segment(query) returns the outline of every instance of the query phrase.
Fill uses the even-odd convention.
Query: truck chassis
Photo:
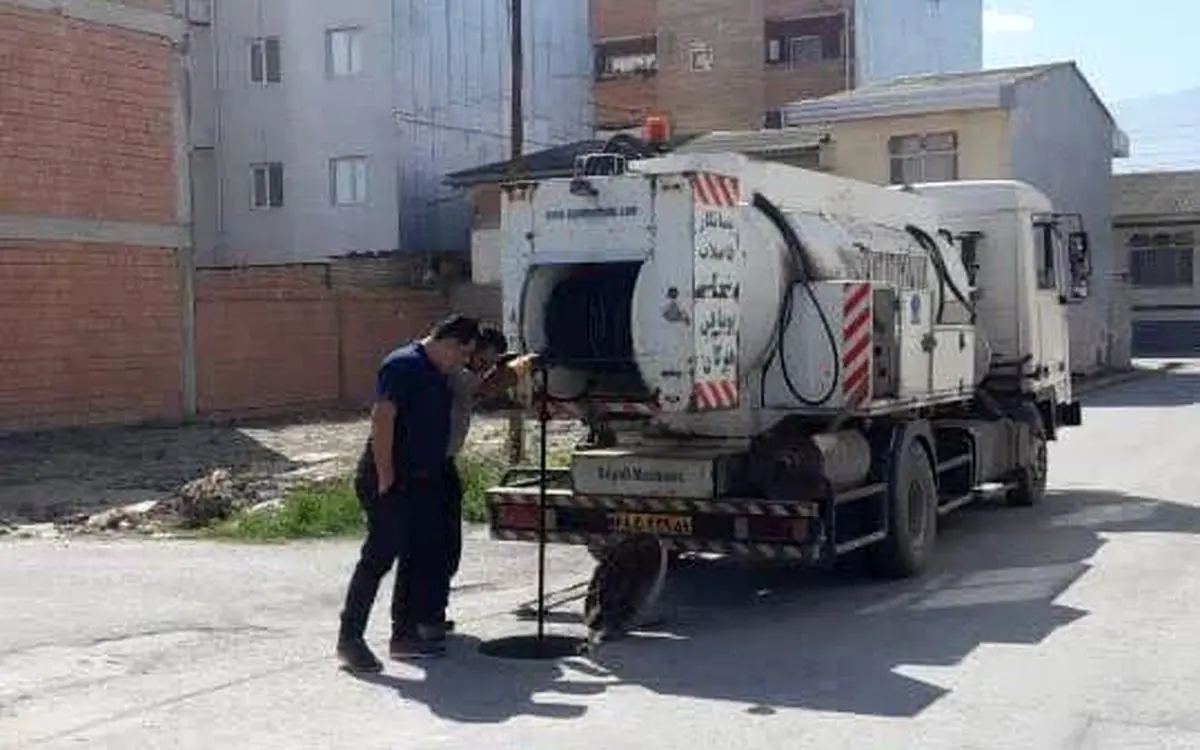
[[[733,557],[785,560],[822,567],[862,549],[878,576],[892,578],[914,576],[925,568],[936,539],[937,518],[980,498],[1004,496],[1011,505],[1034,505],[1042,498],[1046,486],[1048,441],[1055,440],[1058,425],[1074,426],[1081,422],[1078,403],[1056,405],[1052,397],[1017,393],[999,399],[983,394],[968,403],[876,418],[858,417],[839,428],[863,435],[869,448],[869,471],[855,482],[834,487],[829,478],[839,472],[801,460],[786,437],[766,444],[772,480],[755,492],[694,497],[594,494],[576,492],[570,468],[550,468],[546,497],[545,531],[547,543],[586,545],[597,555],[607,546],[634,535],[654,535],[671,554],[710,553]],[[487,493],[492,538],[528,542],[539,540],[540,474],[538,468],[514,467]],[[828,430],[828,420],[795,417],[786,426],[795,441]]]

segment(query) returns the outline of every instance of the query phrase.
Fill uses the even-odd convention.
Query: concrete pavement
[[[337,609],[354,554],[353,543],[312,543],[285,547],[142,541],[7,541],[0,551],[0,747],[45,748],[488,748],[729,748],[1046,748],[1200,748],[1200,554],[1200,363],[1180,369],[1088,395],[1084,426],[1066,434],[1051,450],[1051,497],[1038,509],[971,507],[945,521],[934,571],[919,581],[883,584],[775,568],[720,565],[692,566],[672,576],[667,605],[673,617],[666,631],[607,646],[596,661],[570,659],[558,664],[499,662],[476,654],[477,640],[528,630],[509,613],[532,594],[533,549],[473,540],[455,598],[461,631],[449,659],[420,667],[392,664],[378,680],[359,681],[337,671],[330,657]],[[551,549],[551,587],[579,582],[591,571],[586,555],[574,549]],[[380,602],[373,625],[374,641],[383,646],[387,603]],[[569,621],[554,628],[579,632]]]

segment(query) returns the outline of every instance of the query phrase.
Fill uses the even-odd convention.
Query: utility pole
[[[522,0],[508,0],[510,4],[510,104],[510,184],[527,177],[523,156],[524,132],[523,86],[524,82]],[[523,415],[519,412],[509,418],[508,433],[508,461],[513,464],[523,463],[525,458],[525,424]]]

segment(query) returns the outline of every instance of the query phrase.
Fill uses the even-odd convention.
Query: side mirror
[[[1067,248],[1069,275],[1069,300],[1076,301],[1084,299],[1088,297],[1091,272],[1089,240],[1088,234],[1082,230],[1068,233],[1067,240]]]

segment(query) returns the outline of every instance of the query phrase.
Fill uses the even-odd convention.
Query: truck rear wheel
[[[1016,475],[1016,486],[1008,493],[1007,501],[1010,506],[1029,507],[1039,504],[1046,492],[1048,473],[1048,445],[1046,431],[1040,411],[1031,403],[1024,403],[1014,419],[1026,423],[1030,426],[1032,446],[1029,463],[1019,469]]]
[[[898,452],[896,459],[898,463],[886,495],[889,532],[886,538],[868,549],[868,562],[872,573],[879,577],[895,579],[912,577],[921,574],[926,566],[936,538],[938,496],[935,478],[927,453],[917,440],[911,438]]]

